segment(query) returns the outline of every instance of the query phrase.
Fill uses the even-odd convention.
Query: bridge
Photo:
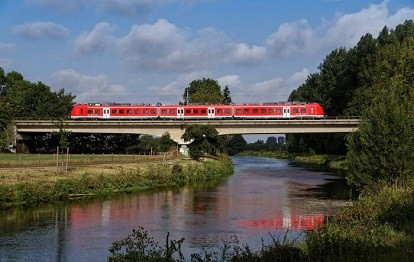
[[[16,136],[16,140],[27,139],[30,133],[45,133],[58,132],[62,129],[69,132],[76,133],[91,133],[134,134],[146,134],[156,136],[161,136],[167,132],[174,141],[181,145],[187,144],[181,138],[185,131],[186,127],[193,124],[214,126],[220,135],[249,134],[286,134],[319,133],[347,133],[355,131],[358,127],[359,119],[337,119],[324,118],[322,119],[312,119],[264,120],[241,120],[231,119],[221,120],[217,119],[195,120],[101,120],[79,121],[70,120],[62,122],[57,121],[27,120],[20,120],[14,121]]]

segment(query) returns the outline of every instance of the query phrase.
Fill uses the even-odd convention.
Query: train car
[[[234,117],[237,118],[267,119],[280,118],[319,118],[324,117],[324,110],[319,104],[315,103],[265,103],[261,104],[252,104],[234,105]]]
[[[243,119],[279,119],[302,118],[319,118],[324,117],[324,110],[318,103],[273,103],[251,104],[225,105],[166,105],[160,105],[142,104],[138,105],[130,104],[114,104],[77,104],[72,108],[70,117],[73,119],[154,119],[158,118],[165,119],[226,119],[230,118]]]

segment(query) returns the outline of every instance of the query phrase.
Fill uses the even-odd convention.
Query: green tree
[[[384,49],[382,55],[388,57],[377,65],[377,82],[372,89],[375,93],[370,107],[365,110],[358,131],[348,136],[348,149],[347,160],[349,171],[347,178],[349,184],[359,190],[380,180],[389,183],[403,183],[410,176],[414,175],[414,102],[414,37],[407,37],[399,49]]]
[[[223,101],[224,98],[221,92],[221,88],[217,81],[209,78],[204,78],[201,80],[196,80],[192,81],[188,87],[184,89],[183,98],[184,104],[191,103],[219,104]]]
[[[168,132],[164,134],[159,138],[156,140],[158,140],[158,144],[157,149],[162,152],[166,152],[170,150],[176,146],[176,144],[171,138],[169,133]]]
[[[227,138],[224,142],[223,148],[226,150],[228,155],[232,156],[237,154],[242,151],[246,149],[247,143],[243,136],[238,134],[239,135],[235,135],[227,136]]]
[[[185,132],[182,136],[185,142],[191,142],[189,145],[189,153],[191,158],[195,160],[199,160],[202,156],[206,154],[210,154],[215,155],[220,145],[219,143],[218,132],[215,128],[211,126],[198,125],[194,124],[196,125],[191,125],[186,127]]]
[[[230,91],[228,86],[226,86],[223,91],[223,98],[222,103],[225,104],[231,104],[233,102],[230,94]]]

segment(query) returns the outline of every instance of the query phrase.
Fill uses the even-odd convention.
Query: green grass
[[[123,192],[136,192],[154,189],[173,187],[177,187],[189,184],[199,181],[205,181],[232,174],[233,170],[232,163],[228,158],[224,156],[217,160],[210,159],[205,162],[196,162],[184,159],[176,160],[167,165],[163,165],[159,162],[155,163],[147,162],[143,164],[124,164],[96,165],[92,167],[84,167],[71,170],[66,174],[58,172],[52,168],[39,170],[27,167],[16,171],[11,169],[9,174],[3,176],[0,182],[0,207],[8,207],[22,205],[28,206],[48,202],[60,201],[81,195],[93,195],[100,196]]]

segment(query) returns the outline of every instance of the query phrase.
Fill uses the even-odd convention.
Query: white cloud
[[[102,50],[109,45],[113,41],[113,37],[111,35],[114,29],[110,24],[105,22],[97,23],[92,31],[88,33],[84,33],[78,37],[76,39],[74,43],[74,49],[75,53],[80,54],[89,54],[97,52]]]
[[[296,88],[305,82],[310,72],[307,68],[304,68],[299,71],[294,73],[287,78],[283,78],[279,77],[267,80],[253,84],[248,90],[248,96],[256,101],[265,101],[269,102],[286,101],[291,92]]]
[[[305,18],[301,20],[290,23],[285,23],[281,24],[276,32],[268,36],[266,40],[268,51],[275,56],[280,57],[284,57],[289,56],[293,54],[301,54],[314,53],[316,46],[314,42],[315,40],[314,32]]]
[[[267,48],[254,45],[250,47],[246,44],[242,43],[238,43],[233,46],[233,51],[232,55],[234,59],[234,61],[242,63],[250,63],[252,62],[261,60],[265,57],[266,53],[266,49]]]
[[[222,88],[223,90],[227,85],[231,91],[238,88],[241,82],[240,77],[237,75],[227,75],[217,79],[217,80],[219,84]]]
[[[162,18],[153,24],[134,25],[131,29],[128,35],[118,40],[118,48],[120,56],[126,67],[133,71],[143,70],[158,71],[167,71],[176,72],[191,71],[217,64],[225,56],[222,46],[222,42],[223,34],[212,29],[205,29],[200,31],[197,38],[190,40],[186,33]]]
[[[376,37],[385,25],[392,28],[408,19],[414,18],[414,9],[404,8],[399,10],[393,15],[389,13],[388,0],[378,4],[372,4],[358,12],[346,14],[338,14],[331,21],[324,19],[319,27],[312,28],[306,19],[281,24],[276,32],[268,36],[266,40],[266,47],[268,52],[277,57],[284,57],[304,54],[311,55],[318,51],[327,52],[332,49],[345,46],[349,48],[357,44],[361,37],[369,32]]]
[[[27,23],[19,25],[13,26],[13,32],[27,39],[32,40],[55,39],[61,39],[66,37],[69,35],[69,31],[63,26],[55,23],[49,22],[30,22],[32,23]]]
[[[111,83],[109,79],[104,75],[85,75],[77,72],[71,69],[55,71],[51,77],[51,86],[54,86],[59,89],[64,88],[66,92],[71,92],[77,96],[76,99],[77,102],[112,102],[124,100],[126,95],[125,94],[126,90],[124,86]]]
[[[175,104],[183,100],[182,96],[185,89],[194,80],[203,78],[211,73],[204,71],[195,71],[188,73],[184,74],[180,74],[176,79],[162,86],[153,86],[150,88],[151,92],[157,96],[161,100],[158,102],[167,103],[171,103]]]

